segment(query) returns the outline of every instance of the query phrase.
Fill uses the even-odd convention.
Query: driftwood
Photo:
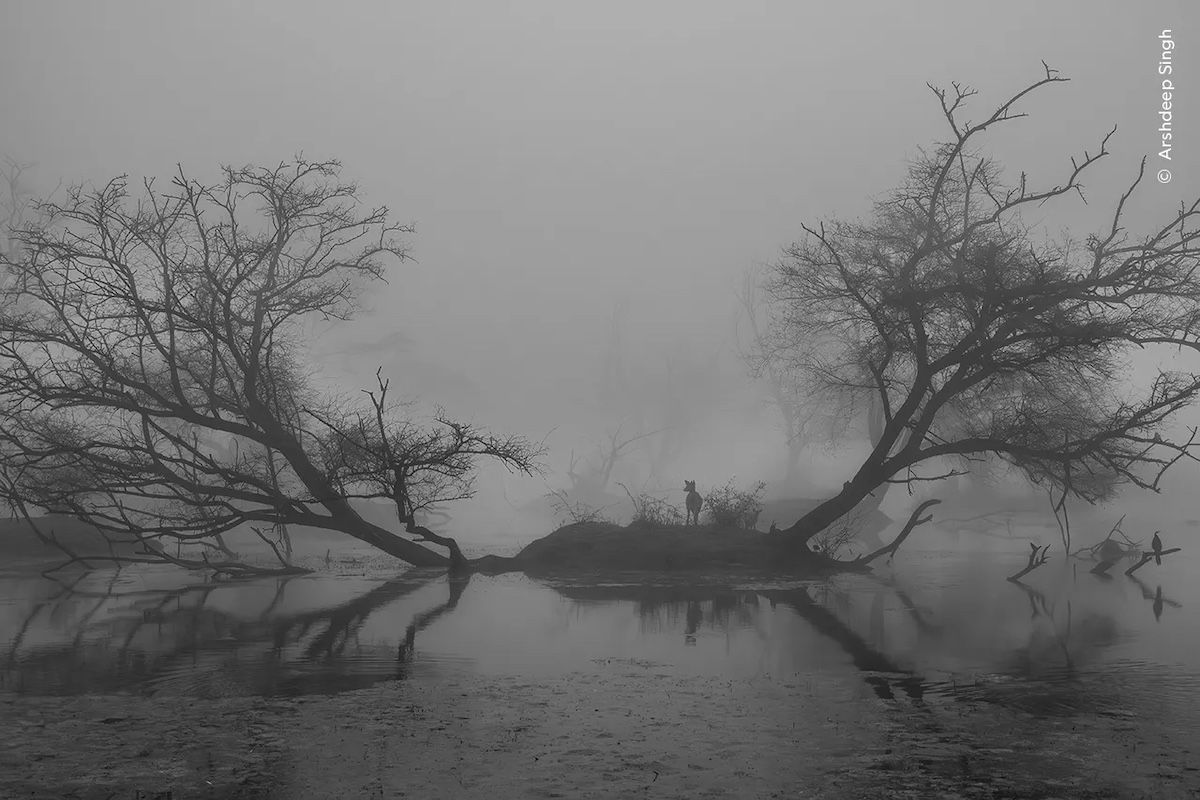
[[[1133,540],[1120,528],[1126,516],[1123,515],[1114,525],[1106,537],[1096,544],[1079,550],[1072,554],[1073,558],[1090,558],[1097,562],[1089,572],[1098,575],[1104,575],[1117,563],[1123,559],[1136,556],[1140,551],[1141,543]],[[1125,542],[1119,541],[1112,537],[1118,534]]]

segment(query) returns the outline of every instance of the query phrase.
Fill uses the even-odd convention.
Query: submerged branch
[[[1048,551],[1051,545],[1046,545],[1040,548],[1035,543],[1030,543],[1031,551],[1029,555],[1027,564],[1023,569],[1005,579],[1011,582],[1018,582],[1022,577],[1048,561]]]
[[[1160,557],[1169,554],[1181,551],[1183,548],[1177,547],[1158,551],[1152,551],[1143,553],[1141,559],[1135,564],[1125,571],[1125,575],[1130,576],[1147,563],[1152,560],[1160,561]]]

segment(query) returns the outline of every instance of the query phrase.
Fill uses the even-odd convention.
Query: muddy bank
[[[1143,720],[1072,716],[1047,719],[977,702],[881,700],[858,678],[828,674],[759,677],[739,680],[681,676],[665,665],[639,660],[598,659],[588,671],[547,679],[463,674],[398,682],[340,695],[283,700],[104,697],[88,698],[0,697],[0,797],[126,799],[170,791],[172,800],[188,798],[494,797],[819,798],[1183,798],[1200,791],[1200,757],[1190,742],[1170,741]]]

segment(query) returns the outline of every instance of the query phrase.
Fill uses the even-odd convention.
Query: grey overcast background
[[[1043,222],[1082,235],[1096,226],[1146,154],[1152,168],[1130,220],[1159,216],[1200,190],[1200,5],[1184,0],[1157,3],[627,2],[24,2],[0,1],[0,153],[37,166],[27,174],[37,190],[120,175],[170,177],[177,164],[210,179],[220,164],[273,163],[295,155],[341,159],[369,202],[388,204],[397,219],[414,223],[413,262],[395,269],[389,286],[373,288],[360,321],[322,334],[315,345],[326,378],[349,388],[366,385],[380,364],[401,389],[499,430],[550,437],[550,466],[558,470],[620,421],[621,412],[602,388],[607,353],[622,352],[630,391],[652,406],[667,366],[696,401],[689,475],[710,485],[732,473],[769,479],[784,453],[735,356],[735,291],[745,270],[772,261],[807,221],[858,215],[902,177],[907,156],[944,135],[944,123],[926,83],[964,82],[980,90],[971,107],[980,114],[1041,75],[1043,59],[1073,81],[1043,91],[1024,106],[1031,116],[989,141],[1014,175],[1059,181],[1071,155],[1091,148],[1116,123],[1111,155],[1087,182],[1092,205],[1059,204]],[[1173,184],[1158,185],[1159,32],[1174,30],[1177,97]],[[530,497],[546,487],[535,481],[507,491]]]

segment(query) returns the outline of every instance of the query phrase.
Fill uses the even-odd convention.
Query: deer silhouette
[[[687,493],[686,502],[686,517],[685,524],[693,524],[698,525],[698,515],[703,503],[703,497],[696,491],[695,480],[685,480],[684,485],[684,489]]]

